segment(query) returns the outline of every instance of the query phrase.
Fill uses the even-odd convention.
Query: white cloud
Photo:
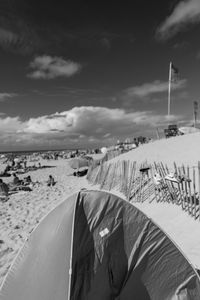
[[[52,115],[43,116],[36,118],[32,118],[25,123],[24,122],[24,127],[23,132],[37,134],[54,134],[56,131],[56,134],[61,133],[70,136],[75,135],[83,137],[95,136],[96,137],[101,137],[110,135],[116,135],[128,131],[132,131],[134,127],[142,125],[153,125],[157,122],[165,122],[165,117],[162,115],[157,115],[151,111],[147,111],[127,112],[123,109],[113,108],[86,106],[80,107],[75,107],[68,111],[63,112]]]
[[[17,94],[13,93],[0,93],[0,102],[3,101],[4,101],[9,98],[11,98],[15,96],[17,96]]]
[[[67,113],[64,115],[57,113],[54,115],[44,116],[36,118],[32,118],[27,121],[26,126],[24,130],[25,132],[34,133],[38,133],[40,134],[48,132],[63,131],[67,130],[67,128],[72,126],[74,121],[70,113]]]
[[[39,56],[34,59],[30,64],[30,66],[33,70],[34,71],[27,75],[29,77],[35,79],[52,79],[58,77],[70,77],[79,72],[81,68],[81,65],[75,62],[68,60],[64,60],[63,58],[59,57],[53,57],[46,55],[42,55],[44,56]]]
[[[8,117],[1,117],[0,115],[0,135],[4,133],[15,133],[19,130],[22,130],[24,126],[19,117],[12,117],[6,116]]]
[[[109,133],[107,133],[102,137],[107,138],[111,136],[111,134]]]
[[[11,146],[17,148],[27,147],[32,148],[66,147],[73,146],[73,143],[79,143],[79,147],[86,143],[100,144],[116,136],[123,139],[124,137],[137,135],[137,132],[144,132],[154,128],[159,125],[163,125],[168,123],[167,115],[157,114],[151,111],[141,111],[127,112],[123,109],[115,108],[98,107],[88,106],[83,106],[81,107],[75,107],[67,111],[38,117],[23,121],[18,117],[13,118],[0,116],[0,149],[5,146],[9,150]],[[171,121],[182,119],[181,116],[171,116]]]
[[[200,22],[200,1],[198,0],[188,0],[186,1],[180,1],[175,7],[171,15],[167,17],[167,18],[162,25],[158,28],[157,33],[159,37],[164,38],[168,38],[170,37],[182,29],[186,24],[191,23],[195,23]]]
[[[145,97],[150,96],[150,95],[160,93],[167,92],[168,88],[168,82],[160,81],[161,80],[156,80],[153,82],[149,83],[145,83],[139,86],[137,86],[131,87],[125,90],[125,93],[129,96]],[[177,81],[177,83],[174,83],[172,88],[174,89],[174,90],[183,88],[185,86],[186,82],[185,78],[181,80]]]
[[[19,38],[18,39],[18,35],[17,35],[11,31],[3,28],[0,28],[0,45],[4,46],[2,47],[8,46],[13,43],[16,43],[17,42]]]

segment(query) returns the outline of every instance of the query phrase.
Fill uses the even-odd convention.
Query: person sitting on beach
[[[0,179],[0,195],[5,196],[3,197],[8,197],[9,188],[7,184],[2,181],[4,180]]]
[[[22,167],[21,162],[17,162],[17,167],[16,165],[17,169],[21,169]]]
[[[47,186],[54,186],[56,182],[55,181],[53,177],[51,176],[53,175],[49,175],[48,181],[47,182]]]
[[[24,180],[20,180],[16,174],[14,172],[13,177],[14,175],[13,182],[9,184],[9,187],[11,192],[24,191],[32,191],[32,187],[31,185],[30,187],[31,183],[25,183],[25,181]]]
[[[10,165],[6,165],[6,167],[4,171],[6,174],[9,170],[10,171],[11,168]]]
[[[18,176],[14,173],[13,176],[14,177],[13,180],[13,184],[16,185],[20,185],[22,183],[22,179],[21,181]]]
[[[11,166],[7,165],[3,172],[0,173],[0,176],[3,177],[7,177],[11,176],[11,174],[7,172],[10,171],[10,167]]]
[[[30,175],[29,175],[23,179],[23,183],[24,185],[28,185],[28,184],[32,183],[32,180]]]
[[[86,170],[78,171],[76,174],[76,176],[81,177],[86,175],[88,171],[88,169],[84,169]]]
[[[25,159],[24,161],[24,169],[26,170],[27,165],[27,161]]]

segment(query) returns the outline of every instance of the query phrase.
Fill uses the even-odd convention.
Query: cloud
[[[106,138],[112,135],[109,133],[107,133],[102,137]]]
[[[33,133],[37,133],[39,134],[59,131],[61,132],[66,130],[73,125],[74,120],[70,113],[71,112],[64,114],[60,114],[56,113],[55,115],[44,116],[36,118],[32,118],[27,122],[25,127],[24,132]]]
[[[62,147],[74,147],[74,144],[87,147],[88,143],[95,145],[100,145],[109,141],[113,143],[113,137],[117,137],[123,139],[126,137],[133,137],[136,135],[141,134],[145,135],[146,132],[153,131],[156,126],[163,126],[169,123],[167,116],[150,111],[138,111],[128,112],[120,108],[114,108],[87,106],[83,106],[81,107],[75,107],[67,111],[37,117],[22,121],[19,117],[10,117],[0,116],[0,150],[5,149],[10,150],[11,146],[17,149],[40,149]],[[176,121],[181,119],[181,116],[171,116],[171,121]]]
[[[88,61],[88,56],[93,57],[97,55],[106,55],[112,46],[113,42],[117,41],[121,42],[133,40],[132,35],[128,33],[121,33],[105,30],[98,24],[92,24],[95,26],[83,26],[80,28],[75,25],[80,21],[75,9],[73,18],[69,2],[67,11],[65,1],[61,1],[57,7],[48,3],[48,7],[39,6],[33,1],[27,1],[23,0],[19,1],[11,0],[8,1],[4,0],[0,15],[0,25],[2,40],[0,38],[0,47],[4,48],[7,51],[23,55],[31,55],[35,53],[39,55],[46,53],[50,55],[69,56],[74,53],[74,48],[76,51],[81,51],[82,57],[85,57]],[[55,16],[59,15],[58,19],[56,18],[52,23],[52,14]],[[72,22],[75,26],[70,26],[71,28],[66,24]],[[44,13],[45,10],[52,13]]]
[[[14,53],[18,53],[24,55],[32,53],[33,49],[32,46],[32,42],[31,40],[35,39],[33,32],[31,38],[31,33],[29,33],[29,39],[26,30],[27,32],[26,24],[23,24],[23,26],[21,26],[21,31],[16,24],[12,27],[16,29],[8,29],[1,26],[0,29],[0,47],[5,50],[7,50]],[[15,30],[19,30],[16,33]],[[10,27],[12,28],[11,24]]]
[[[75,107],[70,110],[59,113],[56,113],[52,115],[41,116],[37,118],[32,118],[27,121],[24,125],[23,132],[37,134],[41,134],[45,135],[54,132],[65,132],[66,135],[70,136],[75,135],[85,137],[93,136],[98,137],[108,136],[108,131],[110,135],[115,135],[122,134],[126,132],[132,132],[134,127],[144,125],[153,126],[157,123],[165,122],[165,116],[156,114],[150,111],[146,111],[126,112],[125,110],[117,108],[113,108],[86,106],[81,107]]]
[[[12,117],[6,116],[8,117],[1,117],[0,115],[0,135],[8,133],[17,133],[17,131],[22,130],[24,126],[19,117]]]
[[[16,43],[18,41],[18,37],[17,34],[16,34],[9,30],[2,28],[0,28],[0,45],[4,46],[5,47],[13,43]]]
[[[58,77],[70,77],[74,75],[80,71],[81,67],[81,65],[75,62],[68,60],[64,60],[63,58],[59,57],[53,57],[46,55],[42,55],[44,56],[39,56],[34,59],[30,64],[30,67],[34,70],[32,73],[28,74],[28,77],[35,79],[52,79]]]
[[[18,95],[14,93],[0,93],[0,102],[7,100],[9,98],[11,98]]]
[[[171,15],[167,17],[165,21],[161,24],[156,33],[159,38],[165,39],[170,37],[174,35],[178,32],[182,30],[187,24],[196,23],[200,22],[200,1],[198,0],[188,0],[186,1],[180,1],[175,7]]]
[[[160,81],[161,80],[156,80],[153,82],[149,83],[145,83],[139,86],[137,86],[131,87],[126,89],[125,92],[127,95],[128,96],[135,96],[141,98],[149,96],[153,94],[156,94],[166,92],[168,89],[168,82]],[[186,80],[184,79],[177,81],[177,83],[173,84],[173,88],[174,90],[181,89],[186,85]]]

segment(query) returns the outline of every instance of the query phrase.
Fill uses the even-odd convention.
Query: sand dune
[[[146,159],[150,163],[154,162],[159,162],[161,161],[171,167],[173,166],[173,162],[177,162],[177,165],[182,165],[183,163],[187,166],[188,164],[190,167],[197,166],[198,159],[200,162],[200,133],[194,133],[192,134],[174,137],[167,139],[158,140],[147,144],[142,145],[139,147],[127,153],[123,154],[119,158],[115,158],[115,160],[120,159],[130,160],[133,161],[137,161],[137,163],[143,163]]]

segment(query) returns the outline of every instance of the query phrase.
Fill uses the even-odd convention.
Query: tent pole
[[[71,247],[70,260],[69,277],[69,282],[68,295],[67,300],[70,300],[71,294],[71,288],[72,272],[72,268],[73,252],[73,247],[74,231],[75,219],[75,215],[77,204],[78,200],[79,202],[80,193],[79,191],[77,195],[76,202],[74,203],[73,220],[72,226],[71,243]]]

